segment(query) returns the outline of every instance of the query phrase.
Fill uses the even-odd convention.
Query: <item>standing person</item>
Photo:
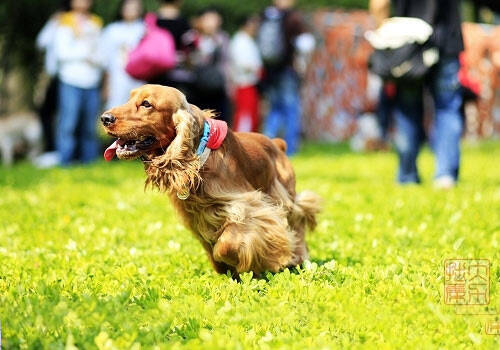
[[[257,132],[259,121],[259,96],[257,87],[262,71],[262,61],[258,47],[254,39],[258,30],[259,22],[259,18],[255,16],[245,18],[238,32],[234,35],[229,47],[231,66],[231,80],[234,96],[234,110],[233,127],[235,131]]]
[[[229,105],[227,90],[227,82],[228,78],[226,75],[229,69],[228,51],[229,45],[229,35],[221,29],[222,23],[222,17],[219,11],[215,8],[206,8],[201,11],[196,20],[196,28],[199,34],[199,41],[197,49],[193,55],[193,63],[195,66],[195,74],[194,93],[192,99],[196,105],[203,109],[212,109],[219,113],[219,119],[223,120],[230,124]]]
[[[69,10],[69,0],[64,0],[61,4],[60,9],[50,17],[36,38],[36,45],[38,49],[44,53],[44,69],[50,80],[38,112],[42,125],[44,140],[44,153],[35,160],[36,164],[41,167],[53,166],[58,163],[58,158],[55,146],[54,122],[57,111],[58,99],[57,100],[58,93],[59,81],[57,76],[58,64],[54,46],[56,33],[61,14]]]
[[[149,83],[157,84],[174,87],[180,90],[187,96],[188,100],[192,97],[192,87],[194,80],[194,75],[189,66],[189,54],[193,51],[196,46],[196,36],[187,19],[181,13],[182,0],[160,0],[160,7],[157,12],[157,25],[171,33],[175,41],[178,62],[176,67],[150,80]]]
[[[266,96],[270,104],[270,110],[265,123],[264,133],[271,138],[276,137],[280,131],[284,130],[284,136],[287,143],[287,154],[292,155],[298,151],[301,128],[300,116],[301,112],[299,91],[300,85],[299,76],[294,67],[294,61],[297,50],[297,39],[306,32],[306,26],[299,13],[294,10],[295,0],[273,0],[274,5],[265,9],[261,22],[258,38],[258,42],[265,68],[265,76],[263,84]]]
[[[462,95],[458,78],[459,64],[458,55],[464,48],[461,29],[460,0],[428,0],[416,2],[407,0],[393,0],[396,17],[416,17],[426,20],[434,29],[432,40],[439,50],[440,55],[439,62],[429,73],[424,82],[397,84],[394,106],[394,115],[396,131],[395,142],[399,157],[398,181],[403,184],[410,183],[419,183],[420,179],[416,162],[420,148],[424,138],[423,121],[423,88],[428,87],[434,100],[435,110],[435,116],[431,139],[431,144],[436,157],[435,187],[447,189],[455,186],[458,180],[460,157],[460,139],[463,128],[463,121],[460,109],[462,102]],[[371,0],[370,8],[379,23],[390,15],[390,0]],[[430,9],[435,9],[429,17]]]
[[[98,49],[102,22],[100,18],[90,13],[90,9],[92,5],[92,0],[71,0],[71,11],[65,13],[61,16],[55,39],[55,48],[59,69],[59,118],[57,128],[56,146],[61,160],[61,165],[69,165],[73,158],[77,140],[79,138],[81,149],[81,160],[86,163],[94,160],[98,154],[98,144],[96,132],[96,121],[99,110],[100,98],[99,86],[101,79],[101,70]],[[74,135],[81,115],[81,121],[80,125],[81,131],[80,135]]]
[[[107,100],[105,110],[124,104],[128,100],[131,90],[143,85],[144,82],[133,78],[125,71],[128,55],[137,45],[145,33],[145,27],[142,19],[143,7],[142,0],[122,0],[117,17],[117,21],[110,24],[103,30],[101,41],[101,51],[104,67],[106,71],[106,94]]]

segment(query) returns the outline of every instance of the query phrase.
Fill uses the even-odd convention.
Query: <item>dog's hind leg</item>
[[[310,258],[309,257],[308,249],[305,237],[306,233],[306,227],[312,228],[315,224],[315,216],[319,209],[319,198],[313,192],[304,192],[298,195],[292,195],[280,181],[276,180],[270,191],[270,194],[277,204],[281,206],[286,210],[288,223],[290,230],[295,235],[295,247],[293,253],[293,259],[290,261],[289,266],[295,266]]]
[[[297,242],[294,254],[294,259],[291,265],[298,265],[309,259],[309,255],[306,241],[305,240],[306,229],[314,230],[316,223],[316,216],[319,212],[321,208],[321,199],[314,193],[309,191],[305,191],[296,195],[296,196],[292,206],[289,209],[288,221],[291,229],[295,233]]]
[[[288,228],[286,217],[286,213],[283,208],[273,204],[263,193],[255,191],[241,194],[238,199],[233,200],[227,208],[228,214],[226,224],[213,249],[214,260],[235,267],[238,273],[252,271],[257,275],[267,270],[276,272],[288,265],[292,259],[295,246],[295,238]]]
[[[288,266],[293,267],[302,264],[304,261],[309,259],[309,253],[307,245],[305,238],[305,225],[301,223],[297,223],[289,228],[294,232],[296,239],[296,243],[295,248],[293,254],[293,258],[290,262]]]

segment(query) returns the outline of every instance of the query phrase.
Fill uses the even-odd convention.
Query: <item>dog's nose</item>
[[[116,118],[112,115],[108,113],[106,113],[101,116],[101,121],[104,126],[108,126],[112,124],[116,121]]]

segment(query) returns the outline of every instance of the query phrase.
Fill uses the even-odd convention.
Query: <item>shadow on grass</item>
[[[276,272],[266,271],[260,276],[253,276],[254,279],[261,280],[268,282],[273,281],[274,277],[283,273],[283,271]],[[337,263],[339,263],[338,256],[334,256],[329,258],[323,259],[311,259],[308,261],[312,264],[317,264],[317,269],[333,260]],[[347,257],[340,262],[344,266],[354,266],[363,262],[359,259],[351,257]],[[296,266],[288,267],[290,274],[296,275],[300,275],[305,269],[306,271],[305,263]],[[238,283],[242,283],[241,277],[237,276],[232,276],[229,274],[226,275],[231,278],[232,278],[238,282]]]

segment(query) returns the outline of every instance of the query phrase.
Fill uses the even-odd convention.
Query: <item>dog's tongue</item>
[[[113,159],[116,154],[116,151],[119,145],[119,140],[117,140],[105,150],[104,155],[105,160],[109,162],[110,161]]]

